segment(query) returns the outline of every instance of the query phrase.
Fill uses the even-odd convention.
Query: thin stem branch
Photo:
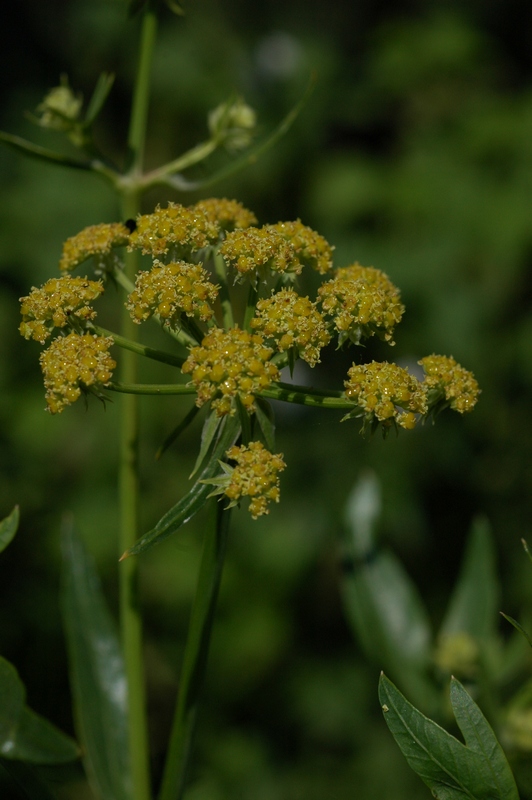
[[[216,512],[215,524],[208,527],[205,535],[196,592],[192,609],[181,674],[178,697],[159,800],[181,800],[184,793],[199,700],[205,672],[214,614],[218,596],[227,542],[230,514],[220,503],[215,502]]]
[[[124,394],[135,395],[190,395],[196,393],[196,387],[185,384],[144,384],[120,382],[109,382],[104,388]]]
[[[222,311],[222,315],[223,327],[227,330],[231,329],[234,325],[233,311],[228,287],[226,269],[225,263],[221,255],[214,253],[213,257],[215,272],[220,288],[219,295]]]
[[[93,324],[92,328],[98,335],[105,336],[111,336],[115,344],[123,348],[139,355],[180,368],[184,364],[185,358],[150,347],[129,339],[99,326]]]

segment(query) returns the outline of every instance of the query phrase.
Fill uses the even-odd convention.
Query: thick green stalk
[[[119,571],[121,633],[128,685],[129,715],[129,744],[133,784],[133,800],[150,800],[149,752],[147,730],[145,685],[142,652],[142,628],[138,597],[138,563],[135,558],[121,563]],[[135,218],[140,210],[140,192],[138,185],[143,160],[149,96],[149,80],[156,30],[156,16],[149,10],[144,13],[141,32],[140,56],[133,101],[128,139],[128,173],[118,187],[121,197],[121,211],[124,219]],[[124,394],[121,399],[120,455],[119,476],[120,522],[119,547],[120,553],[132,546],[138,537],[138,400],[136,396]],[[121,362],[121,378],[126,383],[136,383],[136,354],[125,349]],[[125,307],[122,318],[121,335],[134,342],[138,331]],[[138,254],[133,252],[126,255],[125,275],[132,283],[138,267]]]
[[[216,502],[216,523],[206,529],[195,597],[192,609],[179,686],[178,697],[159,800],[181,800],[184,794],[200,693],[205,672],[212,626],[222,572],[229,526],[230,512],[224,509],[221,503]]]

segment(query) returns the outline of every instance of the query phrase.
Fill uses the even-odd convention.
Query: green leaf
[[[503,616],[518,632],[522,634],[527,641],[532,648],[532,639],[522,626],[512,617],[508,615],[503,612],[500,612],[501,616]]]
[[[494,549],[490,527],[487,519],[478,517],[474,522],[469,535],[459,577],[456,584],[440,630],[440,635],[449,635],[464,632],[479,640],[485,640],[495,636],[499,587],[496,573]]]
[[[23,707],[16,732],[12,739],[3,743],[0,752],[6,758],[30,762],[37,764],[56,764],[69,762],[80,758],[80,751],[75,741],[63,733],[50,722],[27,707]]]
[[[269,451],[275,453],[275,419],[273,410],[271,404],[264,398],[259,397],[255,399],[255,413],[258,424],[264,437],[265,443]]]
[[[250,415],[246,408],[244,406],[238,394],[236,394],[235,403],[240,423],[242,445],[248,446],[252,437],[252,433]]]
[[[342,583],[342,592],[347,618],[368,657],[385,668],[421,704],[429,709],[437,702],[436,691],[426,677],[426,671],[431,662],[431,630],[427,613],[417,590],[397,558],[391,553],[376,549],[374,530],[380,509],[380,493],[377,480],[372,473],[365,473],[356,485],[348,501],[346,519],[351,534]]]
[[[165,439],[155,455],[156,460],[159,460],[164,453],[176,440],[179,436],[193,421],[200,410],[195,404],[189,411],[183,419],[169,435]]]
[[[142,536],[134,546],[130,548],[122,555],[121,560],[133,555],[137,555],[158,544],[174,533],[204,506],[213,487],[203,482],[215,476],[219,469],[219,462],[224,456],[226,451],[235,441],[240,431],[238,416],[225,417],[219,431],[219,437],[211,454],[209,461],[190,491],[162,517],[154,528]]]
[[[18,528],[19,522],[19,507],[15,506],[11,514],[0,522],[0,553],[4,550],[13,539]]]
[[[115,80],[115,75],[110,73],[104,72],[100,74],[87,109],[83,123],[84,127],[90,127],[94,122],[100,113],[107,99]]]
[[[451,703],[456,720],[465,740],[467,747],[481,755],[492,774],[493,781],[497,787],[499,800],[519,800],[518,793],[514,777],[505,755],[491,727],[483,715],[480,709],[458,680],[452,677],[450,695]]]
[[[0,656],[0,751],[4,756],[9,754],[4,752],[4,746],[13,741],[25,703],[25,688],[15,668],[5,659]]]
[[[201,436],[200,449],[192,472],[189,478],[192,478],[202,464],[210,448],[214,438],[219,428],[221,421],[214,410],[211,410],[204,423]]]
[[[379,698],[387,725],[410,766],[429,787],[437,800],[502,800],[490,766],[483,755],[460,742],[437,724],[417,710],[382,673],[379,683]]]
[[[129,759],[127,723],[127,685],[122,655],[113,620],[108,612],[94,565],[74,532],[65,525],[63,533],[63,580],[62,607],[67,640],[71,681],[78,733],[85,754],[84,761],[87,773],[97,795],[104,800],[131,800],[131,775]]]

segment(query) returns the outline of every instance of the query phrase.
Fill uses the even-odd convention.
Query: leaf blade
[[[123,661],[113,621],[107,609],[94,566],[79,539],[65,526],[63,533],[63,579],[62,606],[69,656],[72,689],[74,697],[78,734],[85,751],[84,762],[91,781],[103,800],[131,800],[131,774],[129,756],[127,726],[127,686]]]
[[[13,539],[17,531],[19,523],[19,517],[20,517],[18,504],[17,506],[15,506],[10,514],[0,522],[0,552],[2,552],[10,543]]]

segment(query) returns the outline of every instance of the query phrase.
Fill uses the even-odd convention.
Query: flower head
[[[224,102],[211,111],[208,116],[208,124],[211,136],[217,140],[219,144],[223,144],[229,151],[235,152],[247,148],[251,142],[256,123],[256,115],[254,110],[244,102],[242,98],[236,97]]]
[[[340,335],[339,340],[341,345],[348,338],[358,345],[362,338],[376,335],[393,345],[393,328],[399,323],[405,308],[400,301],[399,291],[384,273],[372,267],[364,267],[356,263],[348,267],[338,269],[334,278],[322,285],[318,291],[323,310],[332,317],[335,326]]]
[[[325,238],[304,224],[299,220],[287,222],[280,222],[270,227],[279,232],[292,246],[299,260],[304,264],[312,267],[321,274],[324,274],[332,269],[332,257],[333,247],[327,242]]]
[[[251,320],[251,326],[262,333],[267,338],[274,338],[279,351],[283,352],[293,347],[297,349],[301,358],[314,367],[320,361],[320,350],[327,345],[331,338],[322,315],[307,297],[301,297],[293,289],[283,289],[267,299],[260,300],[257,304],[256,317]]]
[[[56,338],[46,350],[41,353],[40,359],[46,391],[47,410],[53,414],[62,412],[66,406],[76,401],[83,390],[90,388],[97,393],[99,388],[106,385],[110,380],[117,364],[107,351],[113,342],[112,337],[100,337],[88,334],[73,333]]]
[[[250,412],[255,411],[254,394],[268,387],[271,382],[279,379],[279,370],[270,360],[273,350],[265,345],[263,337],[257,334],[251,334],[236,327],[226,331],[220,328],[213,329],[203,340],[201,346],[192,347],[189,355],[182,368],[185,374],[191,373],[191,379],[197,390],[196,404],[200,406],[214,398],[213,405],[218,416],[234,413],[233,399],[238,396],[244,407]]]
[[[218,251],[229,266],[233,266],[239,276],[250,274],[253,278],[269,269],[276,273],[288,273],[299,274],[303,267],[292,244],[272,225],[267,225],[260,228],[250,227],[243,230],[235,230],[227,234]]]
[[[179,204],[169,202],[167,208],[162,209],[159,205],[152,214],[139,215],[136,227],[130,237],[130,248],[140,249],[143,253],[158,256],[168,253],[170,248],[193,252],[205,247],[218,239],[219,231],[219,225],[209,217],[205,211],[197,207],[188,208]]]
[[[207,273],[200,264],[192,264],[182,261],[164,264],[155,259],[153,267],[150,271],[142,271],[137,274],[135,289],[129,296],[127,306],[134,322],[140,323],[154,314],[158,314],[166,324],[175,325],[179,323],[179,315],[184,312],[188,317],[197,316],[204,321],[211,319],[214,313],[210,303],[216,299],[218,288],[209,281]]]
[[[348,380],[344,383],[346,397],[351,400],[361,409],[366,421],[371,423],[382,422],[387,428],[394,422],[407,429],[413,428],[416,423],[416,414],[427,414],[427,400],[423,385],[405,369],[394,364],[374,361],[364,365],[353,365],[348,371]]]
[[[92,281],[85,278],[65,276],[48,280],[41,288],[33,288],[28,296],[21,298],[21,312],[23,320],[19,328],[20,333],[27,339],[32,338],[43,344],[50,335],[53,329],[63,327],[76,321],[83,322],[94,318],[96,312],[88,305],[101,294],[104,288],[101,281]]]
[[[423,384],[427,387],[428,400],[431,409],[443,403],[448,405],[453,409],[461,413],[469,412],[473,409],[478,399],[480,391],[478,384],[472,373],[462,367],[453,357],[441,356],[433,354],[420,360],[419,364],[423,366],[426,376]]]
[[[127,227],[120,223],[109,223],[90,226],[66,240],[59,265],[60,271],[69,272],[90,257],[95,257],[104,262],[114,248],[128,244],[130,233]]]
[[[243,496],[251,499],[249,509],[253,519],[269,513],[268,504],[272,502],[279,502],[280,495],[278,474],[285,469],[286,465],[281,454],[273,454],[264,448],[261,442],[255,441],[246,446],[233,446],[226,453],[227,458],[236,462],[236,466],[232,467],[220,461],[225,474],[219,477],[205,481],[219,487],[210,496],[225,495],[230,501],[228,508],[235,506]]]
[[[198,202],[191,208],[204,212],[210,221],[218,224],[224,230],[230,231],[236,229],[244,229],[257,224],[257,219],[254,213],[243,206],[239,201],[222,198],[210,198]]]

